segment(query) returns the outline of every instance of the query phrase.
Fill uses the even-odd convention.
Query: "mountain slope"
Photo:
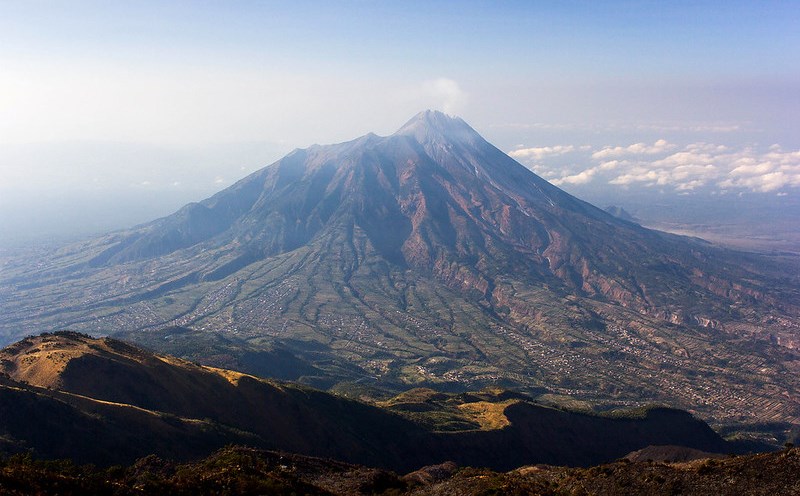
[[[453,460],[463,464],[509,469],[528,463],[541,462],[582,465],[611,460],[651,444],[677,444],[713,451],[733,449],[705,424],[683,411],[656,408],[634,416],[604,417],[541,407],[520,396],[510,403],[482,394],[460,399],[456,408],[471,410],[490,406],[507,421],[499,425],[440,432],[386,409],[286,383],[278,384],[231,371],[204,367],[167,356],[160,356],[111,338],[95,339],[76,333],[65,332],[25,339],[0,351],[0,446],[9,449],[33,448],[41,457],[66,457],[103,464],[128,462],[150,453],[183,459],[203,456],[227,443],[238,443],[408,471],[427,464]]]
[[[702,242],[649,230],[616,218],[557,189],[490,145],[462,120],[431,111],[420,113],[390,137],[368,135],[350,142],[298,150],[207,199],[151,223],[63,249],[37,265],[18,261],[6,264],[0,288],[1,332],[8,341],[30,332],[64,328],[120,336],[208,364],[251,370],[243,357],[278,348],[306,371],[293,377],[324,388],[342,381],[368,381],[398,390],[416,384],[463,390],[497,382],[532,391],[623,405],[657,400],[699,412],[716,422],[797,421],[800,416],[797,343],[799,294],[796,275],[776,276],[780,269],[752,256],[718,249]]]
[[[60,333],[23,340],[0,352],[0,362],[9,379],[36,388],[41,398],[41,390],[58,392],[53,399],[68,403],[78,411],[71,416],[97,412],[106,422],[90,426],[98,439],[126,437],[137,431],[142,438],[154,438],[152,444],[138,442],[127,452],[121,448],[119,456],[133,458],[155,452],[163,456],[198,456],[204,453],[195,445],[215,447],[232,442],[237,442],[352,460],[374,460],[377,464],[396,463],[401,456],[390,448],[395,432],[403,432],[408,442],[419,439],[423,431],[401,418],[364,405],[315,391],[277,385],[235,372],[206,368],[166,356],[158,356],[116,340],[91,338],[76,333]],[[34,405],[30,410],[22,408],[10,418],[23,417],[15,424],[18,428],[36,430],[41,427],[35,422],[25,423],[25,416],[40,415],[41,408]],[[178,432],[161,439],[162,422],[188,431],[187,437],[198,441],[182,448]],[[108,464],[117,458],[94,455],[90,461]],[[44,437],[60,439],[58,426],[54,424]],[[117,421],[122,414],[137,420],[129,427]],[[95,442],[92,435],[82,440],[72,439],[79,446]],[[72,456],[59,451],[58,456]],[[63,427],[69,432],[70,422]],[[157,425],[148,427],[148,421]]]
[[[714,298],[772,300],[769,286],[757,284],[749,273],[734,265],[714,262],[709,255],[685,239],[643,229],[618,219],[557,189],[486,142],[462,120],[431,111],[421,113],[387,139],[371,135],[344,144],[300,150],[201,203],[188,205],[173,215],[132,232],[91,260],[90,265],[105,265],[152,258],[199,245],[206,249],[224,247],[229,262],[192,274],[199,280],[216,280],[258,260],[292,251],[315,241],[349,245],[353,265],[371,249],[388,262],[431,273],[454,289],[480,291],[488,302],[503,296],[494,279],[499,275],[523,274],[526,280],[554,284],[579,295],[601,296],[644,312],[658,314],[679,322],[704,322],[721,310],[713,302]],[[675,295],[676,283],[699,299],[696,309],[686,307],[683,295]],[[730,284],[730,277],[721,280],[719,289],[713,282],[717,272],[738,270],[738,284]],[[637,253],[636,264],[631,264],[630,253]]]

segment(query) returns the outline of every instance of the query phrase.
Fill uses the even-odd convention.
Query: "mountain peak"
[[[428,109],[418,113],[398,130],[394,135],[397,136],[411,136],[421,143],[432,141],[439,141],[444,138],[450,140],[465,140],[473,142],[477,139],[482,140],[479,134],[462,119],[456,116],[451,116],[440,111]]]
[[[21,259],[0,270],[0,341],[26,332],[57,328],[128,335],[155,349],[176,350],[192,359],[213,360],[219,365],[283,371],[323,385],[369,377],[394,389],[399,384],[487,385],[494,381],[533,392],[574,390],[580,399],[596,399],[598,390],[613,392],[608,401],[631,402],[646,398],[694,408],[724,423],[767,419],[800,424],[800,383],[795,374],[782,375],[784,361],[800,356],[798,284],[769,260],[739,254],[616,219],[545,181],[482,138],[459,118],[428,110],[419,114],[389,138],[371,135],[335,145],[319,145],[293,153],[212,196],[151,223],[55,251],[47,260]],[[30,369],[31,376],[61,379],[55,354],[50,368]],[[714,401],[697,403],[710,386],[733,392]],[[724,372],[708,379],[709,362],[724,360]],[[765,380],[785,393],[784,401],[775,401],[775,391],[762,385]],[[708,346],[711,333],[720,345]]]

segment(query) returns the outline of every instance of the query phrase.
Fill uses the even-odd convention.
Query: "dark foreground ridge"
[[[141,459],[130,466],[101,469],[91,466],[77,466],[69,462],[44,462],[21,456],[0,460],[0,493],[15,495],[31,494],[54,495],[114,494],[120,496],[148,494],[169,495],[215,494],[220,495],[256,494],[265,495],[303,494],[308,495],[405,495],[412,496],[435,495],[470,496],[503,495],[687,495],[787,495],[800,493],[800,452],[793,448],[780,452],[715,459],[701,459],[682,463],[630,462],[625,460],[585,469],[541,465],[524,467],[503,474],[486,469],[462,468],[451,462],[426,467],[402,476],[389,471],[316,458],[238,447],[228,447],[194,463],[178,464],[152,456]]]
[[[734,449],[705,424],[683,411],[664,408],[643,409],[614,416],[602,416],[544,407],[521,395],[497,389],[462,395],[446,395],[418,389],[382,403],[368,404],[293,384],[270,381],[232,371],[205,367],[167,356],[160,356],[111,338],[96,339],[72,332],[28,338],[0,351],[0,450],[11,453],[31,450],[39,458],[67,458],[99,465],[128,464],[148,454],[179,460],[197,459],[231,443],[317,456],[405,472],[421,466],[453,461],[462,466],[482,466],[504,471],[532,463],[586,466],[613,460],[649,445],[679,445],[723,454]]]

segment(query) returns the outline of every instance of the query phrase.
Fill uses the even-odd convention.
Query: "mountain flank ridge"
[[[325,389],[358,381],[397,392],[418,386],[461,392],[498,384],[564,401],[587,401],[601,409],[659,402],[694,411],[716,425],[779,423],[785,426],[800,421],[800,323],[800,280],[755,255],[721,249],[699,241],[655,231],[619,219],[556,188],[490,144],[462,120],[434,112],[422,112],[389,137],[370,135],[337,145],[317,145],[294,152],[212,196],[153,222],[64,248],[43,261],[18,260],[6,266],[0,280],[0,334],[7,344],[27,333],[65,329],[121,337],[154,349],[208,365],[254,373],[269,360],[253,364],[251,358],[279,353],[299,368],[285,377]]]

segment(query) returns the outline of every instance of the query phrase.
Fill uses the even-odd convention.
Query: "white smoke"
[[[423,93],[427,100],[432,101],[436,108],[448,114],[456,114],[463,108],[468,98],[467,94],[456,81],[448,78],[441,77],[436,79],[423,82]]]

